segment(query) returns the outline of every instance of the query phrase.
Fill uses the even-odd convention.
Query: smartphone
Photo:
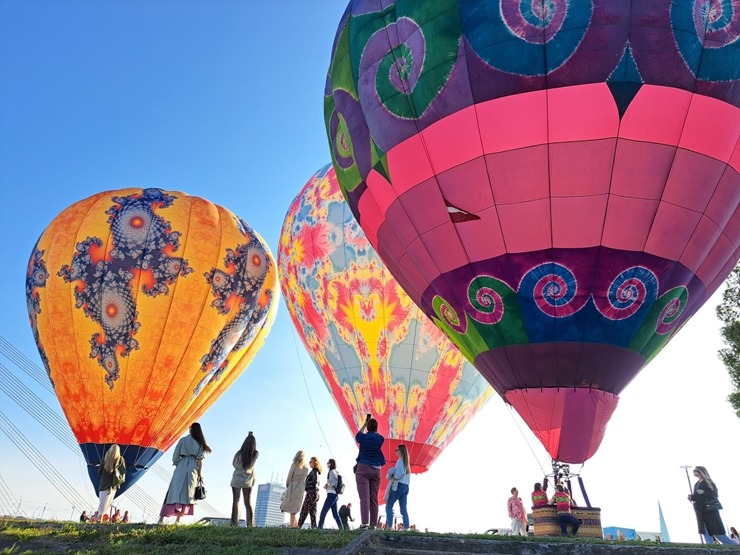
[[[366,421],[367,420],[371,419],[372,416],[371,413],[367,413],[366,417]]]

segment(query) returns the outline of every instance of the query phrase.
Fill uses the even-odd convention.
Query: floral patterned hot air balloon
[[[119,443],[127,465],[127,478],[119,493],[129,488],[240,375],[262,345],[275,317],[277,274],[274,261],[264,241],[241,219],[204,199],[158,189],[131,189],[98,193],[65,209],[49,224],[31,253],[27,274],[26,292],[30,323],[41,356],[65,414],[87,460],[91,480],[97,489],[99,478],[96,469],[110,444]]]
[[[326,125],[339,182],[357,220],[393,275],[414,300],[460,348],[528,424],[556,461],[579,463],[594,455],[622,390],[721,284],[740,257],[740,6],[735,2],[715,0],[608,1],[604,0],[436,0],[432,2],[354,0],[348,6],[336,36],[325,96]]]
[[[379,421],[379,430],[386,438],[383,449],[387,462],[396,463],[396,446],[404,443],[408,448],[412,473],[425,472],[439,454],[491,396],[492,390],[460,352],[413,303],[383,265],[354,219],[342,195],[333,169],[328,165],[312,177],[293,202],[283,224],[278,252],[281,288],[294,324],[306,348],[313,359],[353,436],[370,413]]]

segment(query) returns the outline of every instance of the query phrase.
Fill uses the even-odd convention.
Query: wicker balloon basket
[[[554,506],[532,508],[535,536],[559,536],[561,533],[556,510]],[[600,513],[600,508],[590,507],[592,508],[572,508],[572,514],[580,520],[581,525],[578,532],[578,536],[592,538],[603,538]]]

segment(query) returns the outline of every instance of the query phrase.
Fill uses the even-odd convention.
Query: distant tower
[[[281,498],[286,489],[285,485],[274,483],[259,484],[257,494],[255,510],[255,526],[261,527],[270,526],[278,526],[284,524],[284,515],[280,510]]]

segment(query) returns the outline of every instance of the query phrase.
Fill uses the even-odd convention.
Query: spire
[[[660,526],[661,538],[663,542],[671,542],[662,510],[660,503],[658,500],[659,518]]]

